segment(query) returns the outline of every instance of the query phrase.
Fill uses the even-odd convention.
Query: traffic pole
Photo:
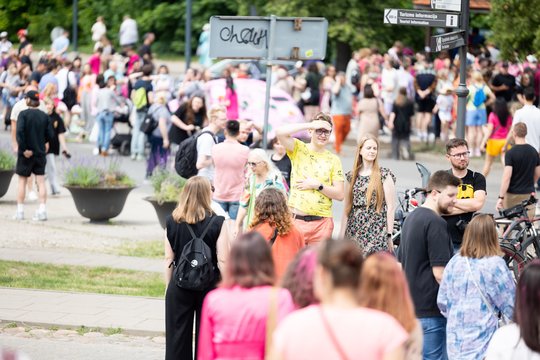
[[[458,97],[458,114],[456,133],[457,138],[465,139],[465,127],[466,113],[467,97],[469,93],[466,82],[467,78],[467,53],[468,45],[469,23],[469,0],[462,0],[462,23],[461,28],[465,33],[464,38],[465,44],[459,48],[459,58],[460,62],[459,77],[459,85],[456,90],[456,94]]]

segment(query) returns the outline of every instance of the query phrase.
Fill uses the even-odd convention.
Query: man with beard
[[[444,269],[453,254],[451,238],[447,230],[446,222],[440,216],[444,214],[450,214],[453,210],[460,180],[449,172],[441,170],[434,173],[430,178],[427,188],[427,197],[425,203],[410,214],[406,219],[402,227],[401,240],[397,255],[407,278],[416,311],[416,315],[422,326],[424,336],[423,359],[447,359],[446,350],[446,320],[441,313],[437,305],[437,296]]]
[[[482,209],[486,200],[486,181],[484,176],[480,173],[468,169],[470,153],[467,142],[463,139],[456,138],[449,141],[446,145],[446,157],[449,161],[452,167],[448,172],[461,179],[461,184],[458,189],[457,199],[453,209],[449,215],[443,217],[447,221],[448,231],[453,241],[454,252],[458,251],[460,247],[466,225],[470,222],[474,213]]]

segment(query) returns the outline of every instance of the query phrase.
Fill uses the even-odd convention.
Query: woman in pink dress
[[[226,84],[225,93],[224,104],[227,110],[227,120],[238,120],[239,116],[238,103],[238,97],[233,79],[229,70],[225,70],[224,75]]]
[[[227,359],[261,360],[265,359],[266,338],[272,331],[272,325],[294,310],[294,305],[290,294],[287,290],[272,287],[275,281],[274,266],[270,249],[265,239],[258,232],[250,232],[243,235],[233,244],[230,255],[226,264],[226,269],[221,287],[209,293],[204,300],[198,346],[198,360]],[[267,322],[270,327],[267,333]]]
[[[393,317],[380,311],[359,306],[358,293],[360,282],[360,271],[363,263],[362,252],[352,240],[328,240],[320,244],[317,267],[315,271],[315,291],[321,303],[298,310],[286,317],[279,325],[273,335],[273,341],[269,359],[276,360],[348,359],[377,360],[385,360],[404,359],[404,344],[409,336],[403,328]]]

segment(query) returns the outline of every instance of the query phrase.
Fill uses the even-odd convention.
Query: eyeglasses
[[[262,162],[247,162],[247,165],[253,167],[254,167],[261,163]]]
[[[320,136],[323,135],[329,137],[332,132],[331,130],[321,129],[316,129],[315,131],[316,135]]]
[[[462,157],[466,158],[470,156],[470,151],[466,151],[466,152],[454,154],[448,154],[448,156],[456,158],[460,158]]]

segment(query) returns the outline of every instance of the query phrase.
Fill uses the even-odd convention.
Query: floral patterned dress
[[[348,216],[345,234],[345,236],[357,242],[362,249],[365,256],[378,251],[388,250],[387,241],[387,205],[385,199],[380,214],[376,210],[376,197],[372,195],[371,204],[367,207],[367,189],[370,177],[358,175],[355,184],[351,184],[353,187],[353,195],[351,211]],[[395,183],[396,179],[394,175],[389,169],[381,167],[381,181],[384,182],[389,175]],[[352,176],[352,172],[347,172],[346,177],[350,184]]]

